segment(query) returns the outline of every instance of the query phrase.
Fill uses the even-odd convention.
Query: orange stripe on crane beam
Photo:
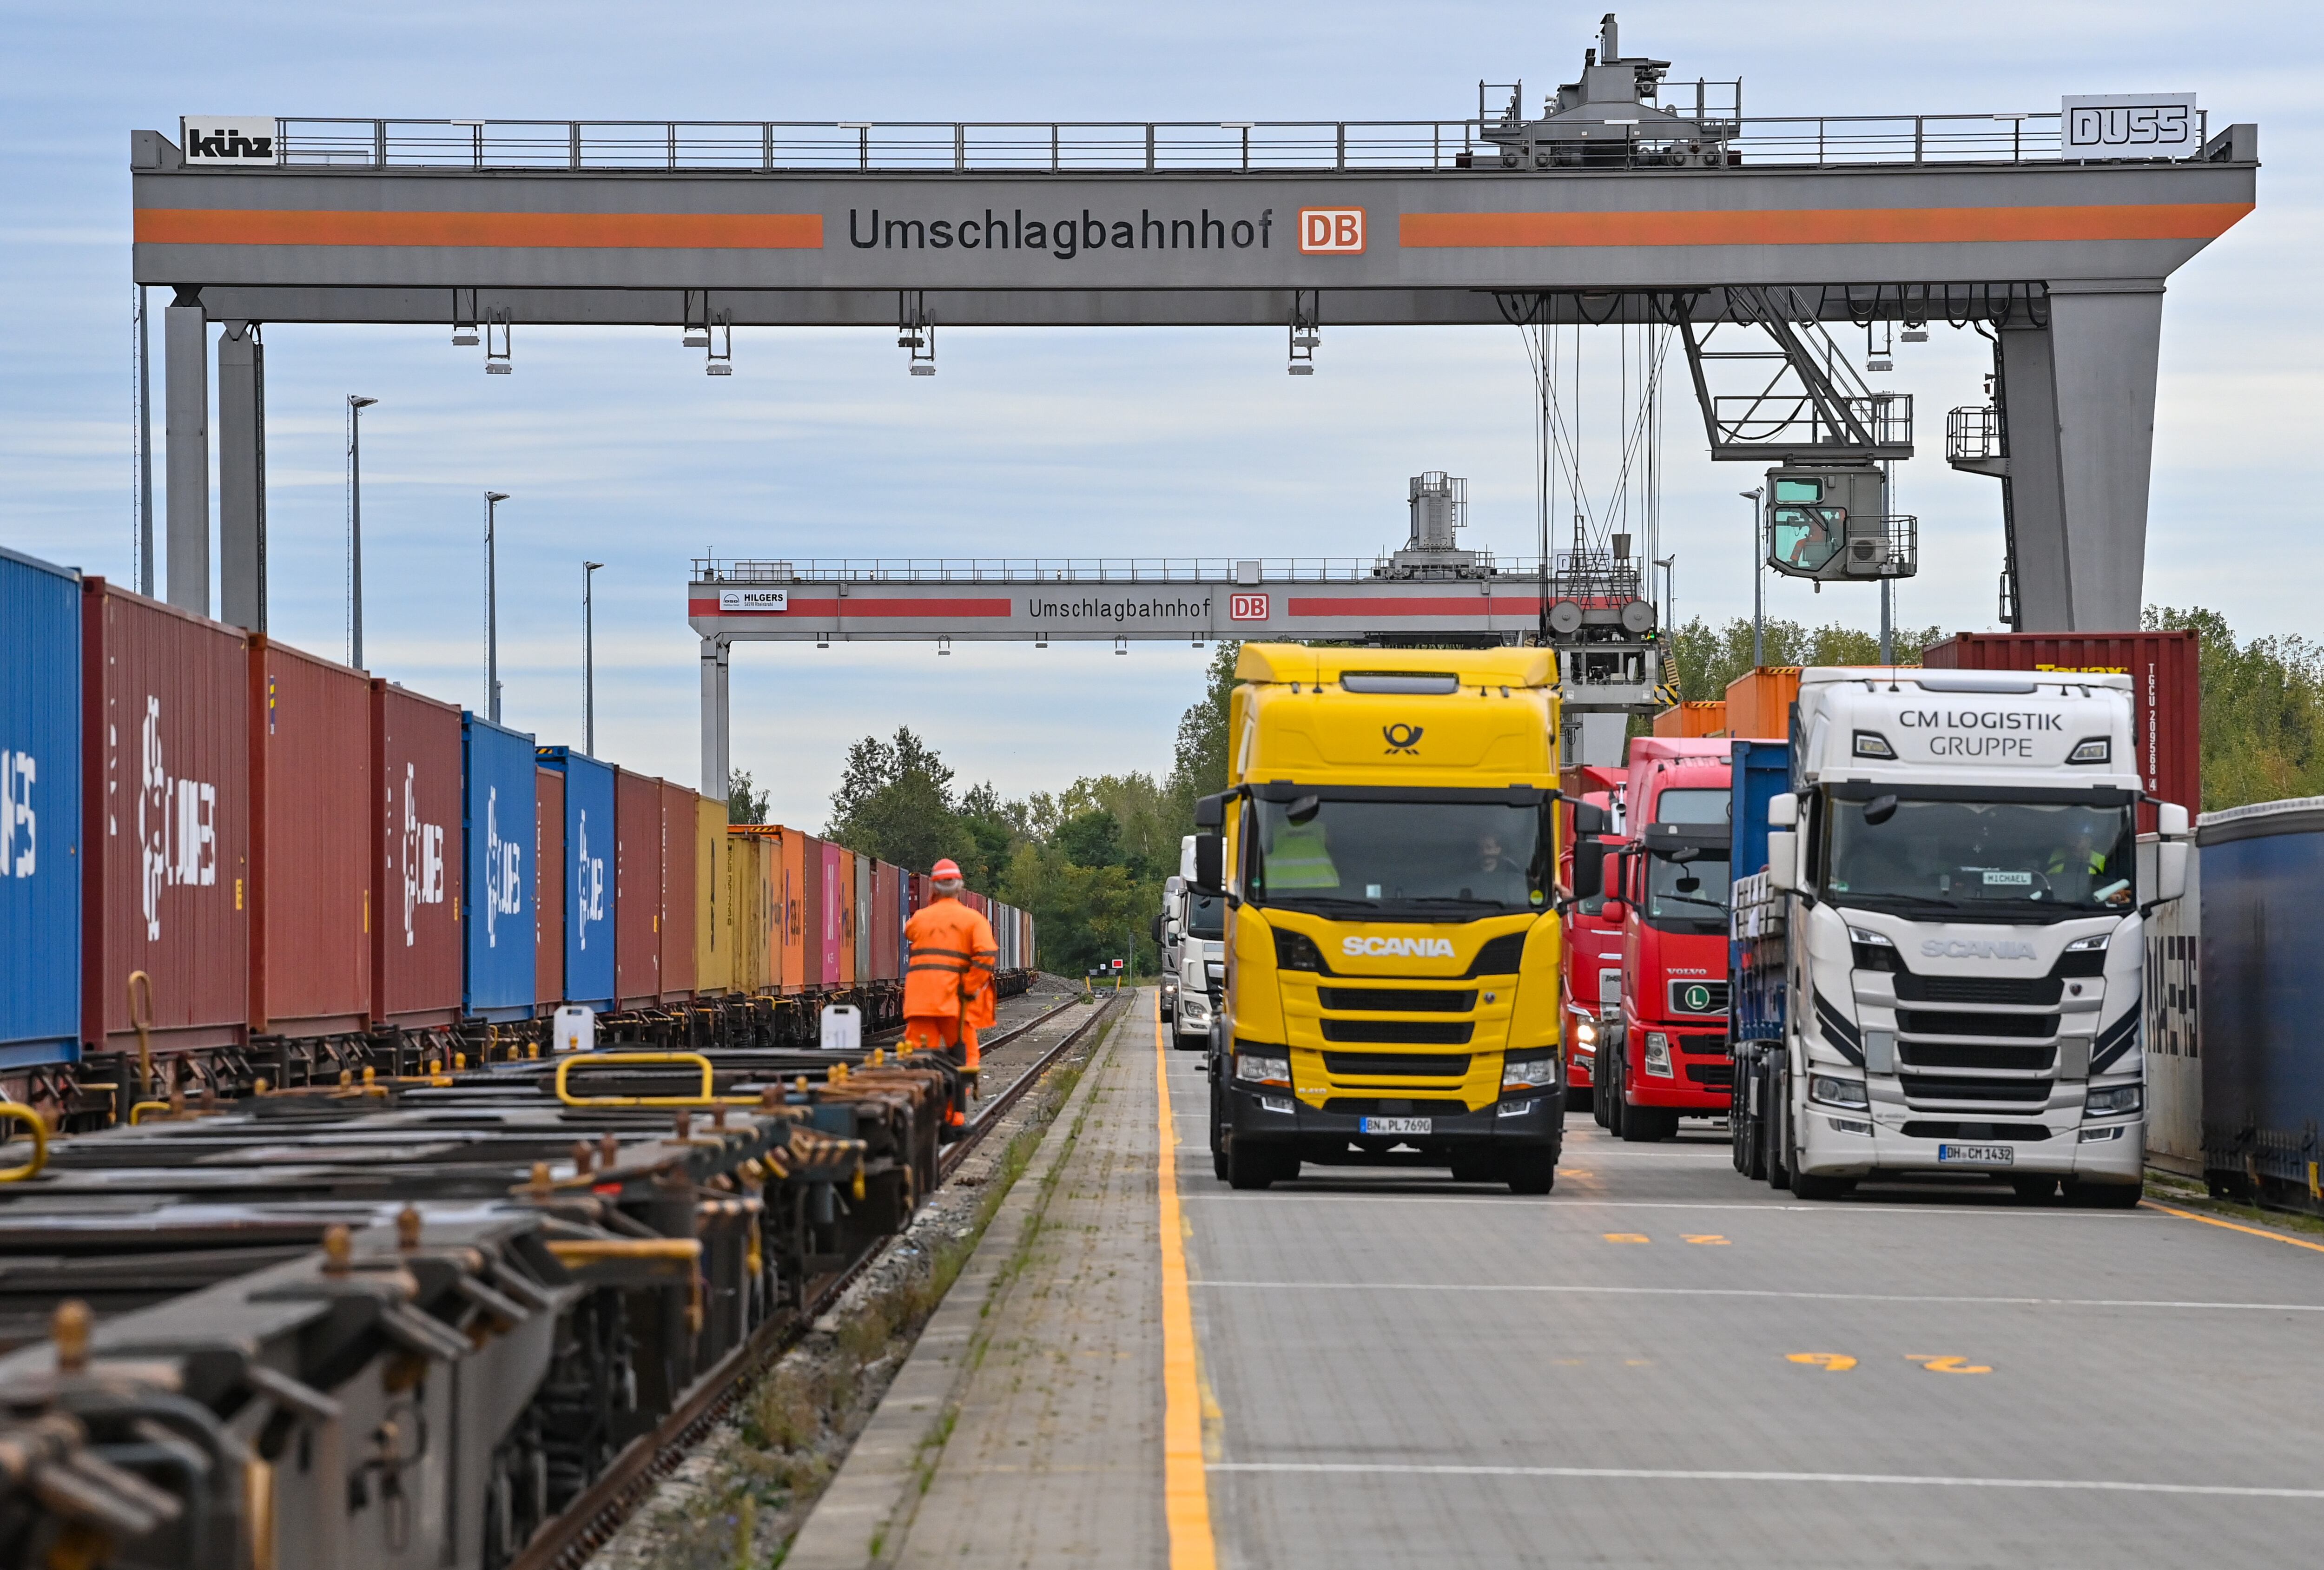
[[[822,249],[825,221],[820,214],[572,213],[140,208],[134,215],[134,237],[139,243],[195,245],[460,247],[693,249]]]
[[[1961,244],[2215,238],[2254,209],[2248,202],[2122,206],[1882,208],[1501,213],[1406,213],[1399,219],[1399,244],[1406,247],[1559,247]]]

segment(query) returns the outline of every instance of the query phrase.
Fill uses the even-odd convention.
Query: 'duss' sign
[[[245,115],[188,115],[180,118],[182,157],[188,164],[274,165],[280,162],[278,122],[274,117]]]
[[[2061,98],[2061,141],[2063,156],[2070,159],[2184,157],[2196,152],[2199,120],[2196,94],[2144,94],[2070,96]]]

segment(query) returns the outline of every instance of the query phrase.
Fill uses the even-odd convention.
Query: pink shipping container
[[[375,898],[372,924],[372,1012],[374,1022],[410,1029],[447,1026],[459,1019],[463,993],[461,808],[462,731],[460,708],[374,679],[372,688],[373,836]]]
[[[845,954],[848,950],[846,910],[850,897],[850,882],[844,880],[845,852],[835,843],[816,842],[821,856],[819,906],[819,967],[814,978],[822,984],[835,986],[842,984]]]
[[[664,780],[659,784],[662,821],[662,889],[659,935],[660,946],[660,998],[664,1002],[691,999],[697,986],[696,958],[699,798],[693,790]]]
[[[652,1008],[660,995],[660,919],[662,891],[662,827],[660,781],[617,769],[615,796],[615,987],[617,1009]]]
[[[536,1001],[547,1011],[565,1002],[564,961],[566,897],[566,865],[563,847],[566,777],[562,770],[536,769],[535,906],[537,920]]]
[[[95,1049],[136,1051],[128,996],[129,977],[141,971],[150,979],[152,1045],[160,1052],[246,1043],[249,998],[249,653],[244,633],[125,592],[93,576],[83,579],[84,834],[83,1038]]]
[[[2192,817],[2201,811],[2199,635],[2191,630],[2078,633],[1959,633],[1923,651],[1923,664],[1932,668],[2058,673],[2121,672],[2133,678],[2133,734],[2136,765],[2145,793],[2185,807]],[[2142,803],[2138,813],[2141,830],[2153,830],[2153,808]]]

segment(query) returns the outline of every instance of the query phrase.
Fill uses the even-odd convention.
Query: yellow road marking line
[[[1786,1355],[1787,1361],[1795,1363],[1818,1367],[1827,1371],[1846,1371],[1856,1367],[1858,1360],[1849,1354],[1821,1353],[1796,1353]]]
[[[1161,1253],[1165,1501],[1170,1570],[1214,1570],[1217,1555],[1209,1506],[1204,1440],[1202,1390],[1193,1325],[1183,1218],[1176,1186],[1176,1140],[1167,1074],[1169,1048],[1158,1019],[1154,1027],[1160,1145],[1157,1173]]]
[[[2192,1220],[2303,1249],[2324,1253],[2324,1244],[2288,1236],[2279,1233],[2183,1210],[2149,1200],[2142,1203],[2173,1217]]]

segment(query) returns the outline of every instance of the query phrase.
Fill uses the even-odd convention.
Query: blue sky
[[[669,330],[519,331],[516,374],[490,378],[439,329],[278,328],[267,331],[272,623],[279,636],[328,652],[344,650],[346,567],[341,400],[352,391],[381,399],[365,420],[366,653],[380,673],[482,707],[482,491],[502,489],[502,655],[507,719],[556,742],[580,740],[579,566],[596,558],[600,752],[688,783],[696,776],[696,645],[682,620],[689,556],[1365,555],[1401,540],[1405,476],[1435,467],[1471,477],[1473,543],[1522,552],[1531,531],[1529,372],[1513,329],[1329,329],[1312,380],[1283,374],[1281,330],[946,331],[936,378],[908,378],[890,333],[839,330],[738,333],[734,376],[713,381]],[[1600,8],[1372,4],[1232,5],[1189,0],[1163,8],[1061,5],[238,6],[195,23],[181,5],[5,5],[9,178],[0,188],[0,273],[14,308],[0,324],[0,544],[126,577],[134,528],[126,134],[191,113],[589,118],[1243,119],[1457,117],[1472,110],[1477,79],[1526,79],[1530,97],[1573,72]],[[1673,59],[1675,76],[1742,77],[1752,114],[2043,111],[2062,93],[2194,89],[2213,118],[2261,124],[2261,209],[2173,278],[2166,315],[2146,596],[2220,608],[2241,632],[2315,631],[2311,409],[2324,405],[2317,291],[2319,24],[2303,6],[1968,3],[1943,6],[1648,5],[1622,11],[1625,50]],[[742,647],[734,660],[735,761],[772,783],[779,817],[819,827],[848,740],[908,723],[960,770],[1017,794],[1099,771],[1167,771],[1176,716],[1197,691],[1202,654],[1171,646],[1015,648]],[[1980,401],[1983,344],[1939,327],[1887,382],[1920,400],[1924,452],[1900,473],[1901,506],[1923,518],[1923,573],[1899,591],[1901,623],[1990,626],[1999,559],[1998,487],[1945,469],[1935,437],[1944,408]],[[1748,614],[1748,466],[1709,464],[1690,397],[1670,402],[1664,526],[1682,615]],[[1773,585],[1773,614],[1874,623],[1871,594]]]

